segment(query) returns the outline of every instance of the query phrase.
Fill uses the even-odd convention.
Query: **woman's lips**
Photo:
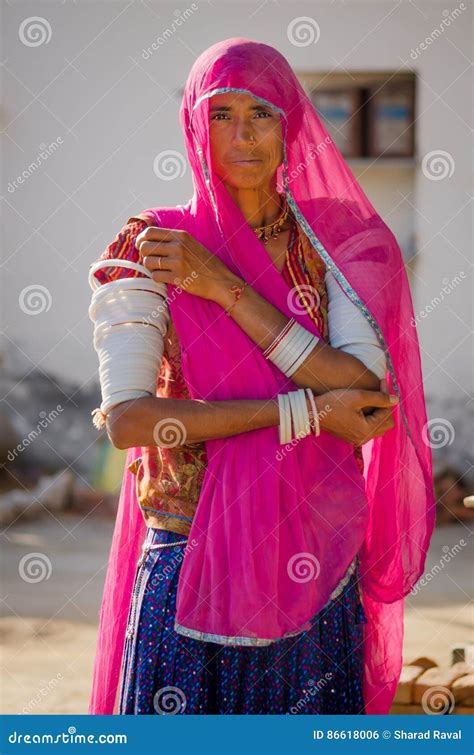
[[[257,164],[263,162],[259,159],[241,159],[243,160],[238,160],[232,161],[232,164],[243,165],[248,165]]]

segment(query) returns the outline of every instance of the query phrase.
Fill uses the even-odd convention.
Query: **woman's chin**
[[[256,170],[250,171],[249,169],[243,168],[245,169],[231,174],[226,174],[222,179],[225,184],[235,189],[252,189],[263,185],[267,185],[269,181],[269,177],[263,176],[255,171]]]

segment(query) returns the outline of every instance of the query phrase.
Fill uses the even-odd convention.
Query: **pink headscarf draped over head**
[[[367,713],[388,713],[400,674],[403,631],[403,601],[421,575],[435,519],[430,446],[423,441],[426,415],[419,350],[409,286],[400,249],[392,232],[374,209],[336,147],[286,59],[274,47],[238,37],[211,46],[194,63],[186,85],[180,115],[188,157],[193,173],[194,195],[185,206],[149,208],[157,226],[187,230],[278,309],[318,336],[317,326],[302,307],[295,315],[294,289],[290,289],[212,167],[208,110],[213,94],[229,92],[250,94],[279,113],[284,143],[284,160],[277,173],[277,188],[285,194],[295,217],[347,296],[356,303],[374,329],[387,357],[389,386],[400,398],[393,429],[364,445],[364,476],[358,469],[352,446],[328,433],[305,437],[282,455],[277,426],[206,442],[208,465],[200,498],[179,578],[175,629],[182,634],[225,644],[254,645],[304,631],[345,574],[355,555],[359,553],[362,594],[366,616],[364,694]],[[193,398],[214,400],[272,398],[297,386],[264,357],[261,350],[217,304],[168,285],[169,306],[181,345],[184,376]],[[90,711],[103,714],[113,710],[136,558],[144,531],[143,520],[130,486],[131,473],[126,470],[105,584]],[[309,565],[312,578],[301,578],[298,566]],[[131,448],[127,464],[138,454]]]

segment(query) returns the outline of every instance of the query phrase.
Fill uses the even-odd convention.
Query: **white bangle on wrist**
[[[306,387],[306,393],[309,399],[312,409],[315,426],[315,435],[318,436],[320,435],[320,421],[315,399],[312,390]]]
[[[279,434],[280,444],[284,445],[294,440],[299,440],[310,434],[320,435],[320,424],[315,400],[312,391],[307,388],[289,392],[286,394],[277,394],[280,420],[279,429]],[[314,418],[314,429],[310,420],[310,416],[307,398],[311,407]]]

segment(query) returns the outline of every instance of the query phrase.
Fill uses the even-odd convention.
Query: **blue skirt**
[[[357,568],[339,594],[311,619],[312,629],[293,637],[279,640],[266,646],[227,646],[182,636],[174,630],[178,578],[185,551],[186,535],[149,527],[144,544],[180,543],[169,547],[146,550],[137,568],[129,613],[120,680],[119,714],[365,714],[362,690],[363,666],[363,633],[366,620],[359,592]]]

